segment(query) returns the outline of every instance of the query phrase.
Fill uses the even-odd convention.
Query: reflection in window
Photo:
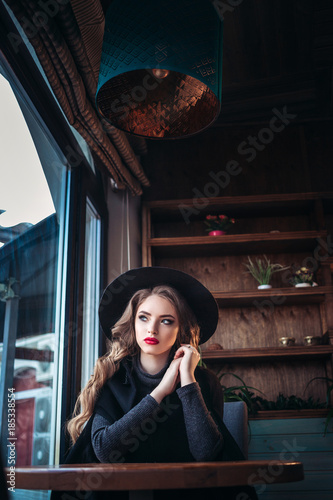
[[[7,370],[11,370],[11,362],[14,357],[13,373],[4,374],[10,386],[15,389],[16,401],[16,465],[45,464],[49,463],[49,453],[38,458],[37,444],[43,442],[50,450],[50,427],[42,436],[39,427],[40,413],[37,412],[38,401],[43,395],[52,405],[52,393],[54,372],[53,367],[56,307],[55,299],[58,238],[58,225],[54,216],[50,217],[30,229],[0,249],[0,282],[4,282],[10,277],[15,277],[19,286],[17,299],[8,299],[1,302],[0,311],[0,341],[5,341],[9,330],[11,339],[16,335],[16,343],[10,346],[7,352]],[[8,315],[9,301],[18,300],[17,315]],[[16,322],[16,331],[13,330],[12,322]]]

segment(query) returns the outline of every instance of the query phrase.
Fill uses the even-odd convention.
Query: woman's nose
[[[149,324],[147,325],[148,329],[148,333],[152,335],[156,335],[158,334],[159,326],[159,320],[154,318],[151,318]]]
[[[152,335],[154,335],[158,334],[158,329],[156,324],[151,323],[149,326],[148,333]]]

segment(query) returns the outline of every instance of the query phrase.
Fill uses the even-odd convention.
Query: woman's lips
[[[148,337],[149,338],[145,338],[144,341],[144,342],[151,345],[155,345],[159,343],[159,342],[156,338],[152,338]]]

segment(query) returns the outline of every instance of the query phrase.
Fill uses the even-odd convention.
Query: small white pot
[[[311,284],[309,283],[299,283],[295,285],[295,287],[300,288],[311,287]]]
[[[271,289],[272,287],[272,285],[268,284],[264,284],[260,285],[256,288],[261,289]]]

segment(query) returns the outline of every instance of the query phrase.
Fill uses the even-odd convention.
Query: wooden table
[[[173,463],[136,463],[114,464],[85,464],[50,466],[34,466],[16,467],[15,476],[16,489],[41,490],[77,490],[86,491],[109,490],[128,490],[131,498],[142,498],[145,491],[144,498],[152,498],[153,490],[164,489],[204,488],[245,485],[256,485],[292,482],[302,480],[304,476],[302,463],[293,461],[267,460],[259,460],[255,461],[219,462]]]

